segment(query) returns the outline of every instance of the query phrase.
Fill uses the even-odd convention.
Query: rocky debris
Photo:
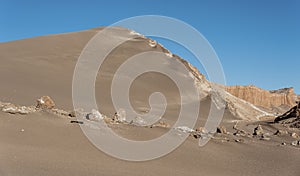
[[[254,130],[253,135],[256,136],[262,136],[264,133],[264,131],[261,125],[258,125]]]
[[[217,127],[217,133],[223,134],[227,134],[227,131],[225,127],[223,126],[219,126],[221,127]]]
[[[287,135],[288,133],[288,131],[284,130],[277,130],[274,134],[274,135],[279,136]]]
[[[36,108],[41,109],[51,109],[55,107],[55,104],[53,100],[48,96],[42,96],[41,98],[37,99],[37,103]]]
[[[158,123],[151,126],[152,127],[157,127],[166,128],[170,128],[170,125],[167,123],[163,121],[159,121]]]
[[[52,108],[54,109],[46,109],[47,111],[56,115],[63,116],[67,116],[71,117],[70,114],[70,112],[60,109]]]
[[[234,130],[238,130],[238,122],[237,120],[233,127]]]
[[[87,114],[86,117],[87,120],[96,121],[100,121],[104,119],[103,115],[97,110],[93,109],[92,108],[92,112]]]
[[[174,129],[180,132],[187,133],[192,133],[196,131],[188,127],[184,126],[178,126],[180,127],[175,127]]]
[[[293,88],[286,88],[272,91],[268,91],[257,87],[252,85],[248,86],[230,86],[226,87],[226,91],[235,96],[253,104],[264,108],[271,109],[274,107],[278,107],[282,105],[294,106],[296,101],[299,99],[295,93]]]
[[[1,107],[1,111],[6,113],[15,114],[21,114],[23,115],[31,113],[36,111],[35,107],[30,106],[28,107],[24,106],[20,106],[9,103],[0,103],[2,104]]]
[[[246,131],[238,129],[237,131],[232,134],[235,136],[244,136],[242,137],[249,135]]]
[[[68,115],[70,117],[76,117],[76,112],[77,111],[73,110],[69,112]]]
[[[155,40],[149,39],[148,38],[149,46],[153,48],[157,47],[157,42]]]
[[[294,141],[290,144],[293,146],[297,146],[300,145],[300,141]]]
[[[134,118],[134,119],[129,123],[137,126],[146,126],[147,125],[146,121],[142,118],[138,116]]]
[[[299,139],[299,135],[297,133],[293,132],[292,134],[291,132],[291,137],[296,138],[294,139]]]
[[[242,139],[235,139],[235,142],[240,143],[244,143],[244,140]]]
[[[260,140],[264,140],[268,141],[271,140],[270,135],[269,133],[266,133],[262,135],[260,139]]]
[[[276,118],[275,118],[274,122],[277,123],[285,124],[292,128],[299,128],[300,130],[300,102],[298,102],[298,104],[285,113],[280,116],[279,116]]]
[[[197,139],[200,138],[204,139],[207,138],[213,138],[213,134],[214,136],[215,132],[209,132],[206,128],[202,127],[200,127],[198,128],[192,132],[191,133],[192,136]]]
[[[120,123],[125,122],[126,122],[126,111],[124,109],[120,109],[114,114],[113,119],[113,121],[118,122],[122,122]]]

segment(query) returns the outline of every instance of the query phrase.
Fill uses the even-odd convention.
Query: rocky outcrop
[[[0,110],[3,112],[13,114],[21,114],[23,115],[31,113],[36,111],[35,107],[33,106],[28,106],[30,107],[15,105],[11,103],[8,103],[0,102]]]
[[[46,109],[51,109],[55,107],[55,104],[53,100],[48,96],[42,96],[41,98],[37,99],[37,106],[35,107],[39,108]]]
[[[289,127],[296,128],[300,128],[300,102],[298,102],[298,104],[292,108],[287,112],[282,115],[277,117],[278,118],[275,118],[274,122],[276,123],[280,123],[288,125]]]
[[[250,86],[228,86],[226,87],[226,91],[227,91],[231,94],[246,101],[258,106],[269,109],[273,109],[275,107],[279,107],[283,105],[287,105],[291,107],[295,105],[299,97],[294,93],[294,89],[292,88],[286,88],[272,91],[268,91],[257,87],[252,85]]]

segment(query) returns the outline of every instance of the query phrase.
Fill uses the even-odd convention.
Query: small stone
[[[286,135],[289,133],[285,130],[278,130],[273,134],[279,136]]]
[[[235,142],[239,143],[243,143],[245,141],[242,139],[235,139]]]
[[[163,121],[159,121],[159,123],[152,126],[155,127],[159,127],[166,128],[170,128],[170,125],[167,123]]]
[[[288,145],[284,142],[280,144],[284,146],[286,145]]]
[[[264,134],[264,130],[263,130],[261,125],[258,125],[254,130],[254,131],[253,135],[257,136],[262,135]]]
[[[24,132],[26,130],[22,129],[21,128],[21,132]]]
[[[94,109],[92,109],[92,112],[86,115],[86,119],[88,120],[95,121],[99,121],[103,120],[104,117],[103,116],[100,112]]]
[[[157,46],[157,42],[155,40],[149,39],[149,46],[153,48],[155,48]]]
[[[55,107],[55,104],[53,100],[48,96],[42,96],[41,98],[37,99],[37,104],[36,108],[49,109],[51,109]]]
[[[291,138],[292,137],[296,139],[300,138],[299,137],[299,135],[298,134],[294,132],[294,133],[291,134]]]
[[[261,140],[265,140],[268,141],[272,139],[268,136],[270,135],[262,135],[262,136]]]
[[[111,118],[105,117],[104,120],[105,123],[112,123],[113,121],[113,119]]]
[[[208,132],[204,127],[200,127],[195,130],[198,134],[199,133],[207,134]]]
[[[248,134],[243,130],[238,130],[234,133],[233,134],[233,135],[238,136],[245,136]]]
[[[68,116],[71,117],[76,117],[76,112],[73,110],[69,112]]]
[[[113,118],[114,121],[119,122],[125,122],[126,120],[126,111],[123,109],[119,109],[115,114]]]
[[[294,141],[290,144],[293,146],[297,146],[299,142],[300,141]]]
[[[223,126],[221,126],[217,128],[217,133],[223,134],[227,134],[227,131],[225,127]]]

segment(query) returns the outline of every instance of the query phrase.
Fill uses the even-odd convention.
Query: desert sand
[[[244,119],[226,109],[221,126],[225,127],[227,132],[216,133],[205,147],[199,147],[197,136],[192,135],[178,148],[173,152],[161,158],[145,162],[133,162],[120,160],[107,155],[96,148],[83,134],[78,123],[70,123],[77,118],[66,115],[58,115],[42,109],[35,112],[25,114],[0,112],[0,175],[6,176],[59,175],[63,176],[72,175],[76,176],[89,175],[195,175],[218,176],[222,175],[239,176],[243,175],[250,176],[259,174],[277,176],[300,176],[300,146],[290,144],[300,139],[290,136],[294,133],[299,134],[299,129],[290,128],[273,122],[272,118],[268,121],[260,121],[256,118],[250,119]],[[10,42],[0,43],[0,101],[25,106],[36,106],[36,100],[42,96],[47,95],[53,99],[57,108],[70,112],[73,110],[72,99],[72,80],[74,68],[81,51],[86,44],[101,28],[77,32],[46,36]],[[162,119],[171,126],[175,123],[180,107],[180,96],[176,87],[169,78],[156,73],[149,73],[137,79],[133,84],[130,95],[134,108],[139,112],[149,111],[148,98],[153,91],[160,91],[165,95],[168,102],[168,107]],[[96,96],[98,105],[101,109],[101,113],[111,118],[116,111],[113,107],[110,97],[110,87],[113,74],[121,63],[127,58],[142,51],[155,50],[163,50],[159,47],[150,47],[147,40],[139,39],[127,42],[112,52],[108,57],[108,61],[102,65],[96,81]],[[109,126],[119,134],[129,139],[140,140],[152,139],[167,132],[171,128],[155,127],[151,128],[119,123],[114,123]],[[211,101],[208,96],[202,100],[199,117],[194,129],[204,126],[209,110]],[[257,127],[263,128],[261,134],[254,134]],[[285,130],[287,134],[279,135],[275,133],[279,130]]]

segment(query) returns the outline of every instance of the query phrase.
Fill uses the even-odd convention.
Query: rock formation
[[[269,91],[259,88],[255,86],[251,85],[252,86],[227,86],[226,89],[229,93],[235,96],[253,104],[264,108],[270,109],[270,110],[275,107],[279,107],[283,105],[287,105],[291,107],[295,105],[299,97],[294,93],[294,89],[292,88],[286,88],[277,90]]]
[[[282,115],[277,117],[274,121],[275,123],[279,123],[286,124],[291,127],[294,128],[300,128],[300,102],[298,102],[298,104],[292,108],[287,112]]]
[[[42,96],[41,98],[37,99],[37,106],[35,107],[39,108],[46,109],[51,109],[55,107],[55,104],[53,100],[48,96]]]

